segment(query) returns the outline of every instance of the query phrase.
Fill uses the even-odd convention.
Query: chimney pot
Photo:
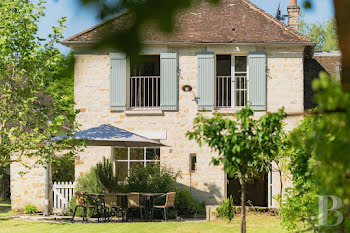
[[[297,5],[297,0],[291,0],[290,3],[291,6],[293,6]]]

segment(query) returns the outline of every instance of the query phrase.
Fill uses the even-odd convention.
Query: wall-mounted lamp
[[[182,88],[183,91],[186,92],[191,92],[192,91],[192,87],[189,85],[184,85]]]

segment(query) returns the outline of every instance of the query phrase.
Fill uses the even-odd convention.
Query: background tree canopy
[[[52,26],[52,33],[48,35],[48,40],[37,37],[39,19],[44,16],[44,1],[40,0],[36,5],[29,0],[3,0],[0,4],[0,92],[0,168],[14,162],[23,162],[24,157],[33,157],[40,163],[56,157],[54,153],[68,147],[72,149],[65,155],[71,158],[78,149],[78,143],[68,138],[59,143],[53,142],[49,143],[52,136],[73,132],[77,127],[75,120],[75,113],[68,110],[71,105],[65,95],[56,94],[54,88],[58,84],[63,71],[64,58],[55,46],[62,38],[61,32],[64,26],[65,18],[58,20],[58,26]]]
[[[331,19],[325,24],[308,24],[303,20],[301,18],[300,25],[300,32],[309,37],[316,45],[315,50],[318,51],[334,51],[339,50],[338,42],[335,19]]]

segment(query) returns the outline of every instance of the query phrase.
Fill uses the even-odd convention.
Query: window
[[[115,170],[119,172],[119,177],[117,178],[121,181],[125,181],[128,175],[130,170],[140,168],[138,167],[146,166],[150,163],[159,162],[160,160],[160,148],[114,148]]]
[[[190,156],[190,172],[196,172],[197,168],[197,164],[196,153],[191,153]]]
[[[216,57],[216,108],[227,108],[242,107],[246,106],[247,102],[248,87],[247,68],[247,57],[245,56],[218,55]]]
[[[160,104],[160,56],[147,55],[145,56],[141,56],[136,60],[131,60],[130,63],[130,108],[159,108]]]

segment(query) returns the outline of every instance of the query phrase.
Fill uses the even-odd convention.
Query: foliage
[[[158,163],[151,163],[144,167],[139,167],[136,169],[132,169],[127,179],[126,192],[153,192],[157,193],[163,192],[163,193],[175,191],[176,189],[176,180],[179,174],[166,167],[162,166]]]
[[[0,167],[0,200],[9,200],[10,198],[10,166],[5,166],[7,167]]]
[[[30,205],[25,206],[24,211],[25,214],[33,214],[38,213],[37,207],[29,204]]]
[[[63,110],[67,115],[68,118],[73,118],[73,120],[75,116],[74,105],[74,69],[75,61],[74,52],[71,50],[69,54],[61,57],[58,65],[52,76],[52,80],[49,80],[48,87],[47,91],[50,96],[61,103]]]
[[[103,158],[103,161],[96,164],[96,175],[101,184],[102,184],[107,191],[111,193],[121,191],[119,190],[118,179],[118,171],[114,172],[113,168],[113,164],[112,160],[107,158]]]
[[[350,161],[349,157],[350,145],[350,94],[344,92],[336,79],[328,77],[326,74],[322,73],[319,78],[313,82],[313,88],[317,93],[315,98],[318,105],[318,112],[323,113],[306,120],[291,136],[295,153],[292,159],[290,171],[293,175],[294,186],[282,211],[284,225],[289,229],[294,230],[298,230],[297,223],[302,222],[306,229],[310,229],[321,232],[350,232],[350,226],[349,219],[345,216],[350,216],[350,188],[348,184],[350,172]],[[344,215],[344,222],[338,226],[328,227],[317,227],[317,219],[313,220],[312,216],[317,216],[318,212],[318,202],[316,195],[332,195],[337,196],[343,201],[343,206],[339,211]],[[330,214],[329,224],[334,224],[338,217]],[[300,217],[296,216],[296,212]]]
[[[307,24],[304,20],[300,19],[300,32],[304,34],[310,38],[316,45],[315,50],[322,51],[332,51],[339,50],[338,40],[337,35],[336,23],[334,18],[332,18],[325,24]]]
[[[221,205],[217,208],[218,217],[229,220],[230,222],[233,218],[235,213],[235,209],[233,205],[233,199],[231,195],[230,197],[222,201]]]
[[[289,152],[290,163],[288,165],[293,181],[293,188],[286,189],[285,202],[281,206],[282,225],[291,231],[296,231],[300,232],[310,230],[316,227],[315,226],[318,220],[312,217],[317,215],[316,185],[313,179],[314,168],[315,164],[315,158],[307,150],[307,138],[310,134],[315,120],[314,116],[309,116],[304,118],[302,124],[293,130],[288,136],[289,143],[289,148],[286,148]]]
[[[65,18],[58,19],[58,26],[52,27],[53,33],[48,35],[49,40],[42,39],[37,36],[39,20],[44,16],[44,0],[39,0],[36,5],[29,0],[2,0],[0,6],[0,86],[0,168],[15,161],[22,162],[22,157],[37,157],[37,163],[42,163],[47,159],[54,159],[56,152],[68,147],[72,149],[66,155],[71,158],[78,149],[76,141],[70,140],[70,136],[61,142],[47,143],[53,136],[72,132],[77,126],[74,120],[74,116],[68,117],[64,113],[65,107],[61,98],[53,99],[47,90],[47,85],[52,79],[60,63],[62,56],[54,46],[62,37],[61,33],[64,26]],[[25,167],[29,165],[23,163]]]
[[[181,216],[187,216],[185,217],[192,216],[205,216],[206,211],[205,208],[205,203],[203,202],[199,202],[193,199],[191,192],[187,189],[179,190],[179,188],[176,192],[175,201],[175,209],[177,210],[177,214]]]
[[[92,167],[89,172],[79,177],[76,184],[75,191],[79,191],[91,193],[103,193],[107,192],[107,190],[103,185],[99,179],[99,178],[97,175],[96,167]]]
[[[71,182],[75,181],[75,168],[74,159],[63,156],[64,157],[57,157],[52,163],[52,182],[67,182],[71,181]]]
[[[257,120],[253,119],[254,111],[248,106],[236,112],[235,119],[225,118],[219,113],[215,113],[213,118],[206,118],[200,115],[195,118],[193,129],[186,134],[189,139],[193,139],[197,141],[200,146],[204,142],[211,148],[218,153],[218,157],[212,158],[212,163],[216,166],[223,164],[225,173],[229,174],[230,177],[235,177],[240,180],[242,195],[241,199],[242,209],[241,218],[242,216],[242,232],[245,232],[245,226],[246,182],[250,181],[261,172],[265,171],[269,171],[271,163],[279,152],[282,141],[284,137],[283,126],[282,121],[285,115],[283,109],[276,113],[268,113]]]
[[[162,32],[167,33],[173,32],[175,28],[175,16],[179,11],[183,11],[201,2],[207,2],[215,4],[221,1],[219,0],[175,0],[171,1],[157,0],[143,0],[145,1],[133,0],[109,1],[91,0],[80,0],[81,3],[89,5],[98,11],[101,19],[108,17],[121,12],[129,12],[133,17],[129,25],[127,25],[122,29],[115,32],[106,32],[103,39],[98,46],[111,47],[126,52],[127,55],[132,57],[139,54],[143,47],[141,35],[141,28],[145,26],[145,24],[152,24]]]

